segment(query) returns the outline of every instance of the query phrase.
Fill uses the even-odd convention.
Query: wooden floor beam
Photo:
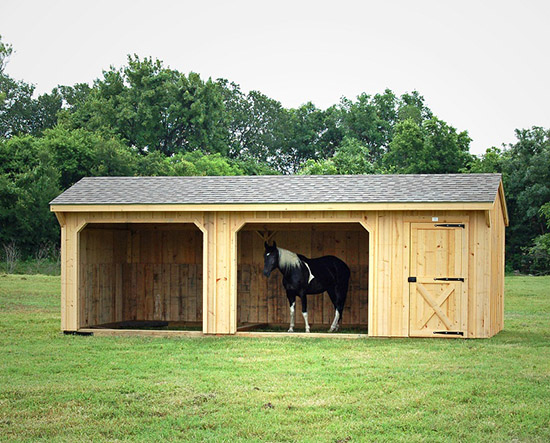
[[[137,336],[150,337],[163,337],[167,338],[180,337],[207,337],[212,335],[204,334],[200,331],[161,330],[102,329],[86,328],[82,328],[77,331],[78,333],[89,334],[100,337],[107,336],[133,337]],[[306,338],[326,338],[349,339],[364,339],[369,338],[367,334],[328,333],[308,333],[268,332],[238,331],[234,336],[257,338],[277,338],[296,337],[297,339]],[[229,336],[227,335],[213,335],[216,336]]]

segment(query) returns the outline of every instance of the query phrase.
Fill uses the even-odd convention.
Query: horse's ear
[[[275,248],[277,247],[276,243],[274,240],[273,245],[272,247]]]
[[[264,242],[264,246],[266,250],[270,247],[269,246],[267,242]]]

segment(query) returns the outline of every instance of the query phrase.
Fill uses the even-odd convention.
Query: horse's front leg
[[[290,326],[288,330],[288,332],[294,332],[295,320],[295,312],[296,296],[287,292],[287,297],[289,301],[290,309]]]
[[[308,322],[307,303],[307,295],[304,293],[300,294],[300,295],[302,307],[302,312],[304,320],[305,326],[305,331],[306,333],[310,333],[310,327]]]

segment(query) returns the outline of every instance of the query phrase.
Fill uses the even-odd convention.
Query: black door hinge
[[[436,224],[433,226],[437,227],[441,227],[456,228],[465,228],[465,225],[463,224]]]
[[[408,280],[409,283],[415,283],[417,282],[417,278],[415,277],[409,277]]]
[[[457,335],[464,336],[464,332],[462,331],[434,331],[433,334],[451,335]]]
[[[443,277],[441,278],[434,278],[434,281],[459,281],[464,282],[464,278],[455,278]]]

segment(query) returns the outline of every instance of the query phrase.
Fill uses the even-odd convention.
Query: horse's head
[[[265,249],[264,256],[264,267],[263,274],[267,277],[269,277],[272,271],[278,266],[279,258],[279,254],[275,241],[271,247],[267,242],[264,242]]]

